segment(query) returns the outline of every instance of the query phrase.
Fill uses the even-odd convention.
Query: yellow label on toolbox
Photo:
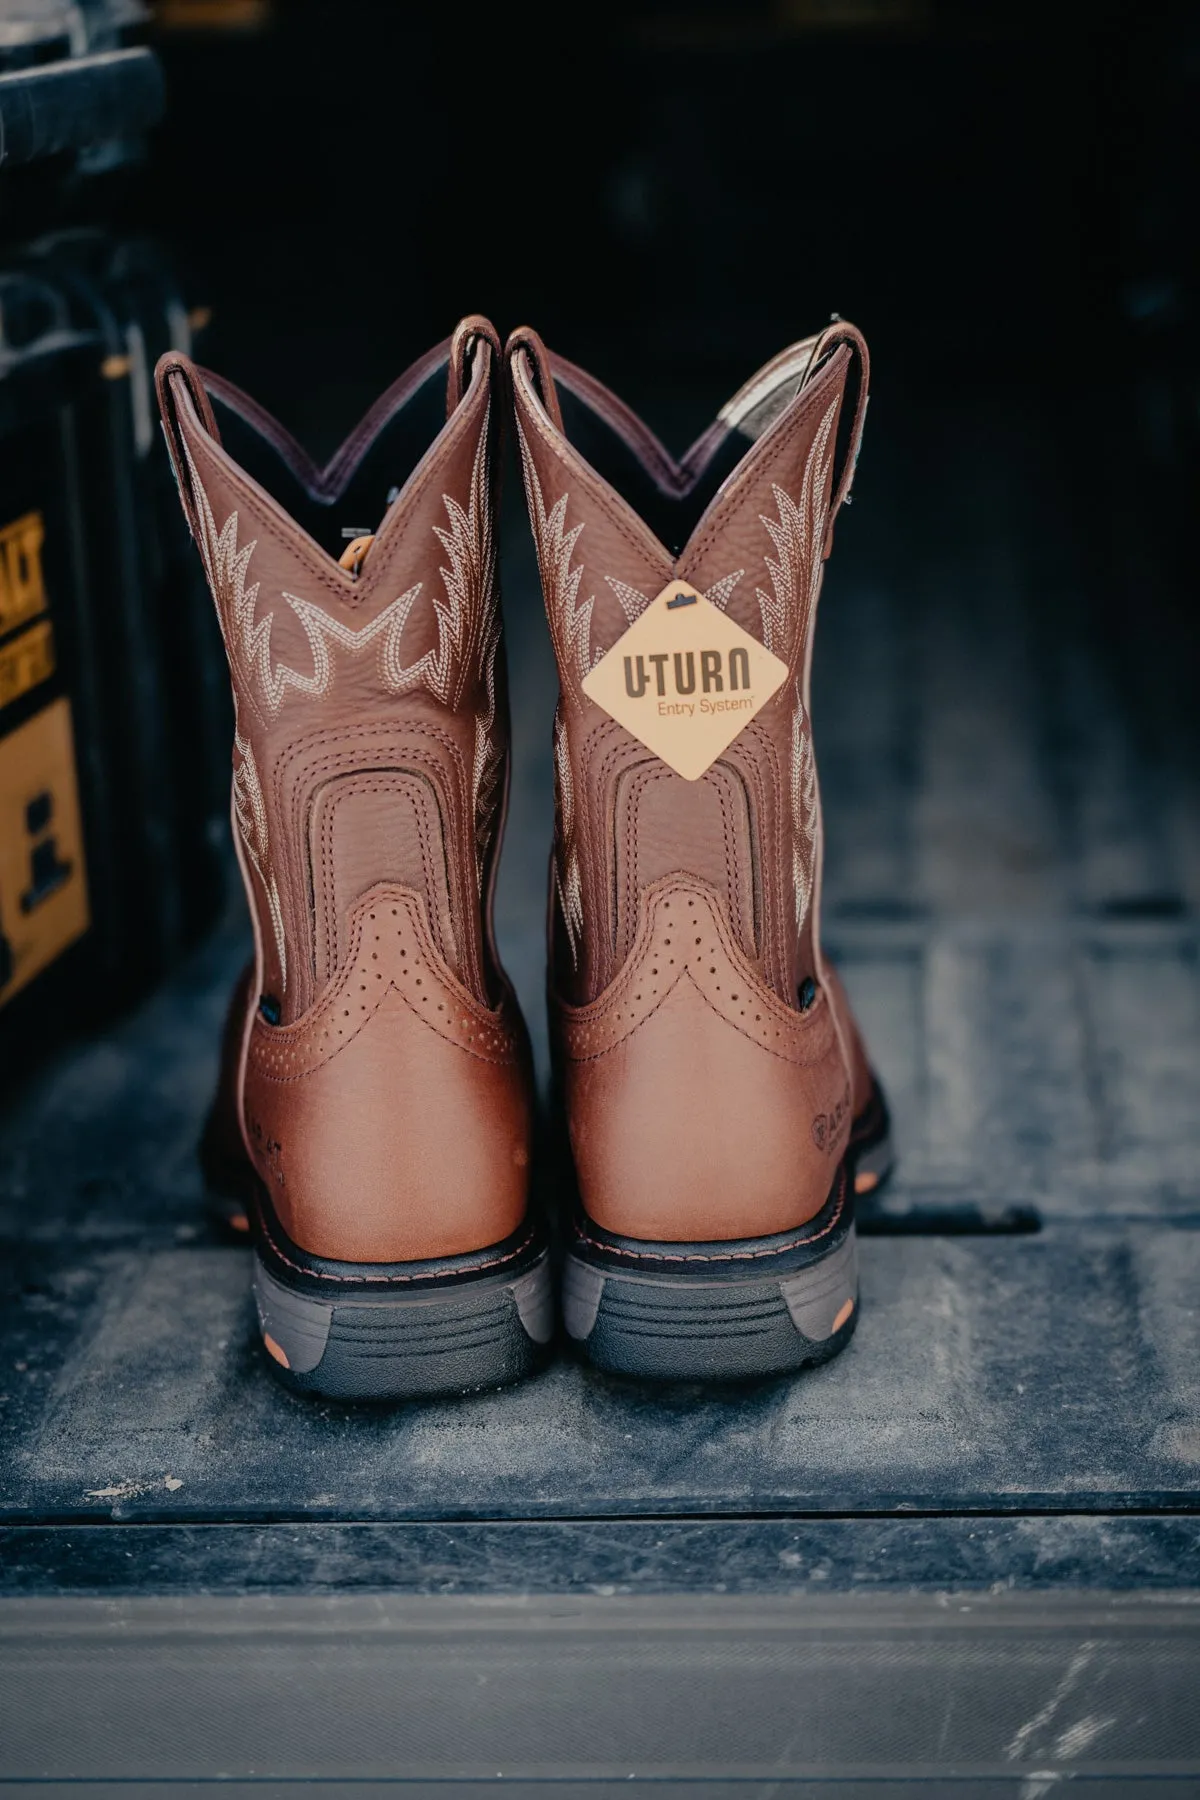
[[[50,619],[44,619],[30,627],[8,643],[0,646],[0,708],[7,706],[53,674],[56,666],[53,630]]]
[[[4,1004],[85,932],[90,923],[70,705],[61,697],[0,741],[0,1005]]]
[[[41,553],[44,540],[44,522],[40,512],[30,512],[0,529],[0,636],[47,610],[48,605],[43,576]]]

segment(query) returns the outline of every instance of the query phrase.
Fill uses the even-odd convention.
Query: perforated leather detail
[[[619,976],[597,1000],[583,1008],[559,1007],[564,1045],[571,1059],[581,1061],[607,1054],[648,1020],[681,981],[690,981],[710,1007],[741,1034],[772,1055],[799,1065],[814,1064],[826,1055],[834,1036],[834,1024],[823,992],[804,1015],[785,1006],[764,985],[733,939],[723,901],[705,885],[677,878],[653,885],[645,893],[642,919],[632,953]]]
[[[313,798],[308,831],[309,867],[315,930],[315,973],[318,990],[336,973],[348,943],[347,916],[354,902],[381,884],[401,886],[422,893],[439,955],[459,979],[462,973],[456,952],[444,836],[436,788],[426,776],[413,770],[382,768],[336,776],[323,783]]]
[[[248,1055],[256,1072],[275,1081],[299,1080],[332,1060],[364,1027],[390,993],[397,993],[413,1014],[446,1041],[473,1057],[500,1064],[517,1060],[518,1038],[506,1019],[504,1005],[493,1011],[482,1007],[453,976],[438,955],[428,927],[422,898],[409,889],[380,885],[350,912],[350,947],[342,973],[310,1011],[291,1025],[275,1028],[256,1021]]]

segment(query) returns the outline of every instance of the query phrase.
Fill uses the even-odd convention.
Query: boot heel
[[[492,1251],[433,1263],[370,1267],[322,1262],[319,1268],[282,1268],[280,1258],[261,1251],[254,1259],[254,1291],[263,1343],[284,1383],[296,1390],[349,1401],[389,1401],[502,1387],[536,1371],[542,1362],[555,1325],[548,1248],[536,1237],[523,1246],[496,1246]]]
[[[565,1262],[563,1298],[566,1330],[597,1366],[615,1373],[665,1380],[741,1379],[791,1371],[829,1360],[849,1342],[858,1318],[857,1248],[848,1184],[843,1175],[838,1196],[802,1232],[712,1244],[653,1244],[617,1237],[581,1220]]]

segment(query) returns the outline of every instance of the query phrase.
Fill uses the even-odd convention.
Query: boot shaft
[[[272,419],[231,385],[176,356],[165,357],[157,373],[164,420],[184,507],[213,592],[229,661],[236,712],[233,794],[234,826],[263,949],[263,988],[274,1023],[290,1023],[308,1009],[344,959],[349,908],[378,881],[398,882],[421,892],[438,946],[460,981],[482,1001],[495,989],[486,929],[487,893],[507,752],[494,535],[495,339],[480,331],[434,350],[388,391],[325,470],[318,470]],[[364,523],[373,539],[355,569],[338,560],[338,530]]]
[[[809,683],[818,596],[836,512],[849,493],[866,400],[867,350],[855,328],[841,324],[786,351],[746,384],[682,461],[676,463],[635,415],[591,377],[549,353],[529,331],[515,334],[510,351],[517,434],[562,693],[555,736],[558,824],[554,977],[563,998],[586,1005],[612,982],[629,955],[647,891],[672,873],[685,872],[718,892],[736,941],[772,993],[791,1006],[809,979],[819,980],[820,803],[812,741]],[[780,661],[777,689],[696,780],[674,771],[590,698],[584,687],[595,668],[672,581],[696,592]],[[633,683],[657,678],[661,709],[699,688],[705,671],[697,657],[631,665]],[[714,661],[714,683],[730,679]]]
[[[838,1207],[852,1122],[872,1082],[843,994],[821,959],[819,928],[822,828],[808,691],[817,605],[835,514],[849,492],[866,401],[867,351],[855,328],[840,324],[784,352],[748,383],[680,463],[615,396],[521,330],[509,343],[516,428],[561,691],[555,730],[557,809],[551,963],[553,1039],[585,1220],[629,1242],[697,1243],[778,1235]]]
[[[487,321],[471,319],[391,388],[323,471],[247,396],[172,354],[158,366],[159,398],[182,501],[212,589],[226,646],[235,700],[232,807],[235,837],[256,930],[257,972],[234,1084],[244,1142],[261,1187],[261,1233],[286,1268],[299,1252],[345,1264],[395,1263],[473,1253],[505,1239],[520,1226],[526,1206],[530,1118],[528,1051],[519,1017],[495,956],[489,911],[507,771],[507,730],[496,567],[494,490],[499,342]],[[361,533],[339,561],[337,527]]]

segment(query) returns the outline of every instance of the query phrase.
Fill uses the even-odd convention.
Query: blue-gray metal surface
[[[0,166],[24,164],[67,151],[90,147],[107,139],[138,134],[160,120],[166,99],[161,65],[151,49],[136,47],[67,58],[38,67],[0,75]]]
[[[1200,719],[1192,697],[1191,629],[1149,533],[1120,504],[1080,514],[1038,420],[1013,405],[949,416],[903,456],[871,452],[824,591],[814,711],[829,834],[825,918],[892,1100],[902,1162],[893,1185],[867,1212],[860,1331],[831,1366],[750,1387],[652,1389],[603,1377],[564,1353],[537,1379],[508,1392],[376,1412],[307,1401],[278,1387],[256,1341],[245,1252],[207,1221],[194,1156],[225,998],[245,946],[236,920],[134,1018],[37,1077],[2,1125],[0,1379],[0,1632],[13,1671],[63,1622],[38,1666],[89,1694],[90,1725],[37,1753],[38,1707],[16,1686],[23,1760],[0,1762],[5,1779],[112,1780],[211,1779],[170,1681],[186,1666],[211,1717],[275,1719],[349,1702],[338,1656],[361,1676],[366,1737],[306,1727],[292,1763],[270,1732],[220,1761],[231,1792],[305,1768],[309,1780],[390,1785],[379,1743],[455,1793],[482,1783],[481,1746],[500,1745],[512,1777],[545,1768],[597,1795],[633,1770],[673,1791],[782,1793],[1042,1795],[1066,1773],[1119,1794],[1193,1790],[1200,1542]],[[541,995],[552,675],[529,549],[513,503],[506,585],[517,753],[499,929],[546,1067]],[[485,1652],[470,1620],[437,1612],[446,1647],[375,1651],[376,1614],[312,1615],[328,1656],[276,1604],[352,1596],[499,1607]],[[134,1599],[207,1594],[261,1608],[172,1640]],[[175,1759],[102,1722],[122,1719],[115,1644],[131,1691],[176,1723]],[[420,1735],[420,1716],[455,1718],[470,1680],[469,1731],[440,1764]],[[653,1608],[701,1600],[702,1645]],[[403,1691],[404,1740],[378,1737],[386,1694]],[[596,1696],[604,1703],[572,1762],[565,1745]],[[655,1748],[638,1736],[648,1709],[673,1727]],[[729,1608],[781,1605],[781,1626]],[[871,1601],[839,1641],[831,1619]]]

